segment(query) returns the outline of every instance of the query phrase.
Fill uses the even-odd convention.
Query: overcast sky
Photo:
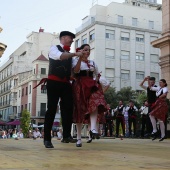
[[[44,32],[49,32],[53,33],[54,32],[58,33],[63,30],[69,30],[75,33],[75,28],[79,27],[83,18],[89,14],[89,10],[92,6],[93,0],[73,0],[72,1],[68,0],[31,0],[27,1],[21,0],[2,0],[0,8],[0,27],[4,28],[0,35],[0,41],[8,45],[8,47],[5,52],[1,59],[0,66],[6,60],[8,59],[9,55],[13,53],[22,43],[26,41],[26,36],[33,31],[39,32],[38,31],[41,26],[46,31]],[[122,3],[125,0],[98,0],[99,5],[107,5],[111,2],[118,2]],[[162,0],[158,0],[158,3],[162,3]]]

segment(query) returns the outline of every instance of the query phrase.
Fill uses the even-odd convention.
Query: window
[[[28,109],[30,113],[31,110],[31,103],[29,103],[29,108]]]
[[[46,108],[46,103],[40,103],[40,116],[45,116]]]
[[[136,60],[144,61],[144,54],[142,53],[136,53]]]
[[[132,26],[137,26],[137,20],[138,22],[137,18],[132,18]]]
[[[129,60],[130,58],[130,52],[126,51],[121,51],[121,59],[124,60]]]
[[[154,21],[149,21],[149,29],[154,29]]]
[[[22,96],[24,96],[24,87],[22,90]]]
[[[106,39],[113,39],[111,40],[115,39],[115,31],[113,30],[106,30]]]
[[[125,32],[121,32],[121,40],[124,41],[129,41],[130,35],[129,33]]]
[[[25,104],[25,109],[27,109],[27,104]]]
[[[47,90],[46,85],[41,85],[41,93],[47,93]]]
[[[34,75],[35,73],[35,68],[34,70]]]
[[[123,24],[123,16],[118,15],[118,24]]]
[[[82,44],[87,44],[87,35],[83,35],[85,36],[82,36]]]
[[[136,34],[136,41],[139,42],[144,42],[144,35],[140,34]]]
[[[20,113],[21,112],[20,107],[19,105],[18,107],[18,113]]]
[[[21,105],[21,113],[23,110],[23,105]]]
[[[45,75],[46,73],[46,68],[41,68],[41,74]]]
[[[136,79],[138,79],[143,80],[144,78],[144,72],[136,72]]]
[[[115,51],[112,49],[106,49],[105,53],[106,51],[106,58],[114,59],[114,57],[115,53],[114,55]]]
[[[113,78],[115,74],[115,70],[112,68],[107,68],[106,67],[105,72],[106,77],[111,78]]]
[[[93,41],[95,38],[95,34],[94,30],[89,33],[90,37],[89,36],[90,41]]]
[[[26,87],[26,96],[28,93],[28,87]]]
[[[82,44],[87,44],[87,38],[86,38],[82,40]]]
[[[121,79],[129,80],[130,76],[130,71],[126,70],[121,70]]]
[[[157,73],[151,72],[150,75],[150,77],[155,77],[156,81],[159,81],[159,73]]]
[[[76,48],[80,47],[80,40],[78,38],[75,42],[75,46]]]
[[[159,56],[155,54],[151,54],[151,58],[150,59],[152,63],[158,63],[159,61]]]
[[[29,85],[29,94],[31,94],[31,85]]]

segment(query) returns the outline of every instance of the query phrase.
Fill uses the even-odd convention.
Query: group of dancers
[[[104,98],[104,91],[109,87],[108,83],[105,87],[100,79],[100,74],[98,68],[96,64],[93,60],[89,60],[90,52],[90,44],[84,44],[74,53],[69,52],[72,43],[76,35],[68,31],[62,31],[59,36],[60,40],[60,44],[56,46],[51,46],[49,53],[49,74],[46,80],[47,88],[47,110],[45,115],[44,130],[44,144],[46,148],[52,148],[54,147],[51,141],[51,131],[56,112],[57,107],[59,100],[60,102],[61,116],[62,120],[63,134],[63,138],[60,142],[67,143],[76,143],[76,147],[82,147],[81,132],[82,124],[88,124],[90,135],[88,142],[89,144],[93,138],[99,139],[98,122],[103,122],[105,117],[104,118],[104,113],[109,109],[107,104]],[[165,104],[163,101],[166,97],[167,92],[166,83],[162,79],[160,82],[160,87],[154,87],[149,83],[148,88],[148,93],[152,90],[157,91],[156,94],[159,98],[158,102]],[[156,140],[157,135],[157,131],[155,127],[156,122],[155,118],[156,116],[153,111],[158,108],[154,105],[150,117],[152,122],[153,128],[153,134]],[[73,139],[71,135],[71,127],[73,122],[76,123],[77,131],[77,139]],[[164,139],[164,124],[162,118],[159,119],[161,125],[162,131],[161,141]],[[146,79],[149,82],[149,78]],[[72,80],[69,78],[72,77]]]

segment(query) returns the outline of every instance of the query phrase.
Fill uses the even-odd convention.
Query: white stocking
[[[77,141],[78,139],[77,144],[79,144],[81,143],[81,133],[82,127],[82,123],[78,123],[76,124],[77,130]]]
[[[160,127],[161,133],[161,138],[165,137],[165,126],[163,121],[159,120]]]
[[[96,111],[90,114],[91,128],[91,130],[95,133],[96,133],[99,131],[96,129],[97,119],[97,109]],[[95,131],[96,131],[97,132],[95,132]]]
[[[91,125],[89,123],[88,125],[89,136],[89,140],[91,140],[90,131],[91,129]]]
[[[149,116],[153,127],[153,132],[156,133],[157,132],[156,121],[155,117],[151,115]]]

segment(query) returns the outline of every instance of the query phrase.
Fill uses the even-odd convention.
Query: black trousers
[[[136,135],[136,118],[132,117],[129,117],[129,121],[128,119],[129,123],[129,135],[132,135],[132,122],[133,124],[134,135]]]
[[[106,137],[109,129],[110,136],[114,135],[113,134],[112,126],[112,122],[108,122],[104,124],[105,131],[105,135]]]
[[[123,131],[123,135],[125,135],[125,123],[124,116],[117,116],[116,119],[116,136],[119,136],[119,129],[120,123]]]
[[[51,141],[51,131],[57,108],[59,97],[61,100],[60,105],[62,122],[63,132],[63,138],[67,138],[71,136],[72,117],[73,113],[73,104],[72,89],[71,84],[67,83],[54,81],[52,80],[48,80],[47,83],[47,110],[45,115],[44,130],[44,140]]]
[[[153,129],[152,124],[150,119],[149,114],[151,111],[151,107],[149,105],[148,110],[148,112],[146,120],[146,125],[147,133],[150,134],[152,133]]]
[[[146,128],[147,119],[147,115],[142,115],[142,124],[141,133],[141,137],[144,137],[144,133]]]

